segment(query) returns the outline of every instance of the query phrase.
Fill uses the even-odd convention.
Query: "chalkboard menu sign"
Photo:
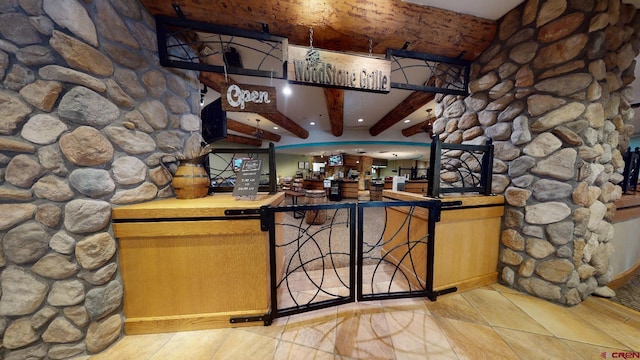
[[[243,159],[239,169],[233,191],[233,196],[239,200],[255,200],[257,197],[262,165],[262,160],[258,159]]]

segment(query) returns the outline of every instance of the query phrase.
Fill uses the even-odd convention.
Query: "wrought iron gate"
[[[270,272],[270,313],[255,318],[234,318],[231,322],[262,321],[268,325],[276,318],[358,301],[414,297],[426,297],[434,301],[438,295],[455,291],[456,288],[433,291],[433,262],[435,231],[435,223],[440,220],[441,203],[438,199],[421,201],[375,201],[355,203],[335,203],[265,207],[261,209],[261,230],[269,232]]]

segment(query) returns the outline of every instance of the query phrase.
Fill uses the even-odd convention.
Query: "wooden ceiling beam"
[[[267,119],[298,137],[304,139],[308,138],[309,132],[278,111],[277,113],[256,113],[259,115]],[[228,82],[223,74],[203,71],[200,75],[199,79],[201,83],[222,94],[222,89],[225,84],[238,84],[230,78],[228,78]]]
[[[416,124],[404,129],[402,129],[402,133],[405,137],[409,137],[416,134],[425,132],[424,127],[428,126],[429,122],[425,120],[425,121]]]
[[[309,132],[291,120],[283,114],[279,112],[274,113],[260,113],[259,115],[289,131],[300,138],[305,139],[309,137]]]
[[[227,129],[238,132],[248,135],[252,136],[257,132],[258,128],[233,119],[227,118]],[[262,129],[260,129],[263,133],[263,139],[278,142],[281,140],[281,136]]]
[[[231,134],[227,134],[227,136],[226,140],[230,142],[244,145],[248,145],[257,147],[261,147],[263,142],[259,139],[245,137]]]
[[[380,120],[369,129],[369,133],[373,136],[376,136],[405,118],[412,113],[429,102],[434,99],[435,95],[436,94],[424,92],[417,92],[417,91],[410,94],[408,97],[389,112]]]
[[[332,88],[324,88],[324,93],[328,111],[332,134],[337,137],[342,136],[343,132],[344,124],[344,90],[340,89]]]
[[[261,32],[264,24],[268,25],[270,33],[287,37],[290,44],[309,46],[309,28],[313,28],[313,46],[323,49],[346,52],[369,52],[369,38],[373,44],[372,52],[378,54],[384,54],[387,48],[400,49],[406,42],[410,42],[409,50],[457,58],[462,52],[465,60],[473,60],[491,44],[497,31],[497,21],[481,18],[442,9],[414,4],[400,0],[347,0],[336,2],[324,3],[293,0],[246,0],[230,6],[228,1],[177,0],[140,0],[152,15],[178,16],[171,4],[177,4],[187,19],[252,31]]]

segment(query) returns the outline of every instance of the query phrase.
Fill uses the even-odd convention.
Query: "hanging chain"
[[[369,57],[372,57],[372,40],[373,39],[369,38]]]
[[[311,27],[309,28],[310,34],[310,48],[313,49],[313,28]]]

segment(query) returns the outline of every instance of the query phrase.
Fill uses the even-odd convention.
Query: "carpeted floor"
[[[610,300],[640,312],[640,272],[635,277],[622,287],[615,289],[616,296],[610,299]]]

